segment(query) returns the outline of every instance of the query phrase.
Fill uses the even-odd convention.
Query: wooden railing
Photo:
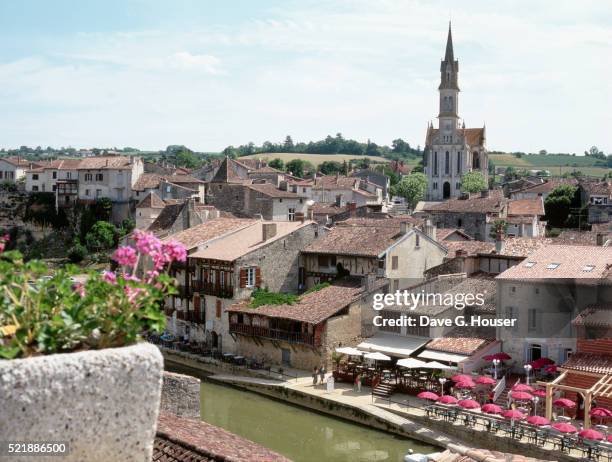
[[[310,334],[297,332],[292,332],[259,326],[255,326],[237,323],[230,323],[230,333],[243,334],[277,340],[282,340],[291,343],[305,344],[306,345],[315,346],[314,336]]]
[[[229,285],[222,285],[215,283],[216,284],[200,281],[192,281],[191,288],[193,292],[197,292],[222,298],[233,298],[233,287]]]

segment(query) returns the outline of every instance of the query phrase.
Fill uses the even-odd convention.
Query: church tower
[[[433,201],[443,200],[460,196],[461,191],[461,176],[470,171],[480,171],[487,180],[488,176],[488,158],[485,146],[485,128],[465,128],[465,122],[460,122],[458,107],[459,88],[458,83],[459,64],[454,55],[451,25],[449,25],[444,59],[440,62],[438,129],[432,125],[428,123],[424,154],[424,160],[425,172],[428,178],[428,188],[427,199]]]

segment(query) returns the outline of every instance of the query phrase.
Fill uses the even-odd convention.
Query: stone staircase
[[[507,408],[508,402],[508,396],[513,386],[522,378],[518,375],[510,374],[506,379],[506,387],[501,393],[495,403],[503,408]]]
[[[379,398],[389,398],[393,393],[395,389],[395,385],[390,383],[380,382],[372,391],[372,395]]]

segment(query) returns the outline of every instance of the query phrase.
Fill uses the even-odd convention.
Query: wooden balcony
[[[192,287],[191,285],[192,292],[196,292],[214,296],[221,298],[233,298],[233,287],[228,285],[222,285],[215,283],[216,284],[200,281],[192,281]]]
[[[281,340],[289,343],[309,345],[310,346],[315,346],[314,335],[305,333],[284,331],[285,330],[272,329],[265,327],[248,325],[237,323],[230,323],[230,333],[259,337],[276,340]]]

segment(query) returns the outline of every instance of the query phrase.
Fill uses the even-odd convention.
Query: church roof
[[[485,141],[485,127],[481,128],[471,128],[459,129],[458,132],[461,133],[462,129],[465,133],[465,141],[467,145],[472,146],[479,146],[484,145]],[[431,146],[433,143],[433,139],[439,131],[439,129],[429,128],[428,130],[426,144],[427,146]]]
[[[445,57],[445,61],[448,62],[453,62],[454,60],[454,55],[452,37],[451,27],[451,23],[449,21],[449,25],[448,34],[446,48]]]

